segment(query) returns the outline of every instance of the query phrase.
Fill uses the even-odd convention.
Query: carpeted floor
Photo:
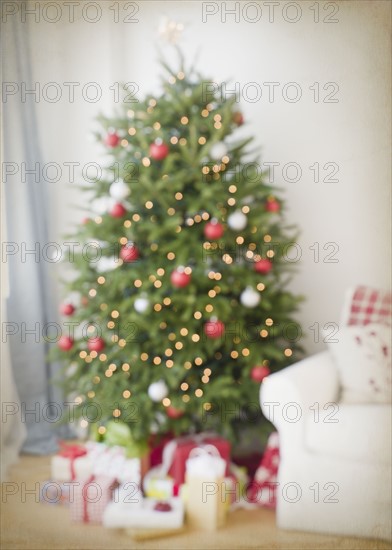
[[[38,482],[49,479],[49,457],[24,456],[10,472],[9,481],[3,485],[1,516],[1,550],[35,549],[40,550],[70,549],[108,549],[112,550],[123,549],[228,549],[331,550],[391,550],[391,545],[383,541],[327,536],[308,533],[278,530],[275,525],[275,515],[273,511],[265,509],[248,511],[239,510],[230,514],[226,527],[212,534],[187,531],[186,533],[172,537],[136,542],[122,531],[110,531],[98,526],[71,523],[67,509],[62,506],[43,504],[38,501]],[[27,494],[28,489],[33,493]]]

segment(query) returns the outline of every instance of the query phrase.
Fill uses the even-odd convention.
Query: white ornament
[[[95,261],[95,268],[97,272],[102,273],[106,272],[111,271],[118,267],[120,262],[118,258],[114,256],[112,257],[105,257],[105,256],[100,258],[96,263]]]
[[[158,402],[165,398],[168,394],[168,388],[166,384],[163,380],[159,380],[159,381],[153,383],[149,386],[148,390],[148,394],[152,401]]]
[[[150,304],[147,298],[143,297],[140,297],[135,300],[134,305],[135,310],[139,313],[144,313],[148,308]]]
[[[211,147],[210,152],[210,156],[215,160],[220,160],[225,156],[227,155],[228,150],[226,145],[222,142],[218,142]]]
[[[130,194],[130,190],[128,186],[123,180],[118,180],[120,181],[116,181],[111,184],[109,192],[111,197],[117,201],[121,201],[127,198]]]
[[[161,22],[158,28],[158,32],[161,38],[169,43],[173,44],[177,43],[184,29],[184,24],[171,20],[167,17],[164,17]]]
[[[228,224],[230,228],[236,231],[240,231],[244,229],[246,227],[247,223],[247,217],[244,213],[239,210],[238,210],[229,215],[228,220]]]
[[[107,213],[116,203],[115,199],[111,197],[100,197],[92,201],[91,206],[92,210],[96,213],[100,215]]]
[[[247,287],[242,293],[240,297],[241,304],[242,303],[245,307],[252,308],[256,307],[259,304],[260,300],[260,294],[251,287]]]

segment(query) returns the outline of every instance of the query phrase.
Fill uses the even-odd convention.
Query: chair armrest
[[[316,402],[322,408],[325,403],[337,401],[339,391],[339,378],[337,370],[328,351],[324,351],[299,362],[267,377],[260,386],[260,403],[264,414],[277,428],[281,436],[281,445],[290,440],[290,444],[295,446],[302,445],[303,439],[303,428],[306,416],[310,413],[310,409]]]

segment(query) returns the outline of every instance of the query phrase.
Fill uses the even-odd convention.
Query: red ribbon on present
[[[76,475],[74,467],[74,463],[75,459],[87,454],[87,451],[84,446],[80,445],[67,445],[60,441],[60,446],[61,448],[58,454],[63,457],[70,459],[70,463],[71,477],[73,481],[75,479]]]
[[[83,520],[84,524],[89,522],[88,507],[87,494],[89,484],[92,483],[95,477],[93,474],[85,483],[82,489],[83,509]]]

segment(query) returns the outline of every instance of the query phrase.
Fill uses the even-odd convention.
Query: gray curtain
[[[54,269],[56,265],[47,261],[44,245],[52,241],[48,231],[49,193],[49,183],[44,181],[40,174],[24,174],[23,163],[27,169],[38,168],[38,173],[45,162],[41,155],[39,140],[39,123],[36,116],[36,103],[31,95],[22,103],[20,94],[4,97],[4,165],[8,170],[17,172],[3,179],[6,213],[6,229],[7,241],[2,261],[7,263],[9,279],[9,295],[7,305],[7,331],[7,339],[10,345],[12,370],[20,400],[20,415],[27,428],[27,436],[22,451],[35,454],[48,454],[56,451],[58,438],[71,436],[68,426],[59,426],[56,421],[63,403],[61,392],[52,382],[53,377],[57,377],[59,365],[48,361],[47,354],[49,349],[44,337],[47,323],[57,322],[57,306],[54,299]],[[20,88],[22,81],[29,90],[35,85],[30,62],[31,50],[28,23],[21,23],[20,18],[12,17],[3,26],[3,44],[5,52],[3,68],[3,78],[6,83],[14,82]]]

